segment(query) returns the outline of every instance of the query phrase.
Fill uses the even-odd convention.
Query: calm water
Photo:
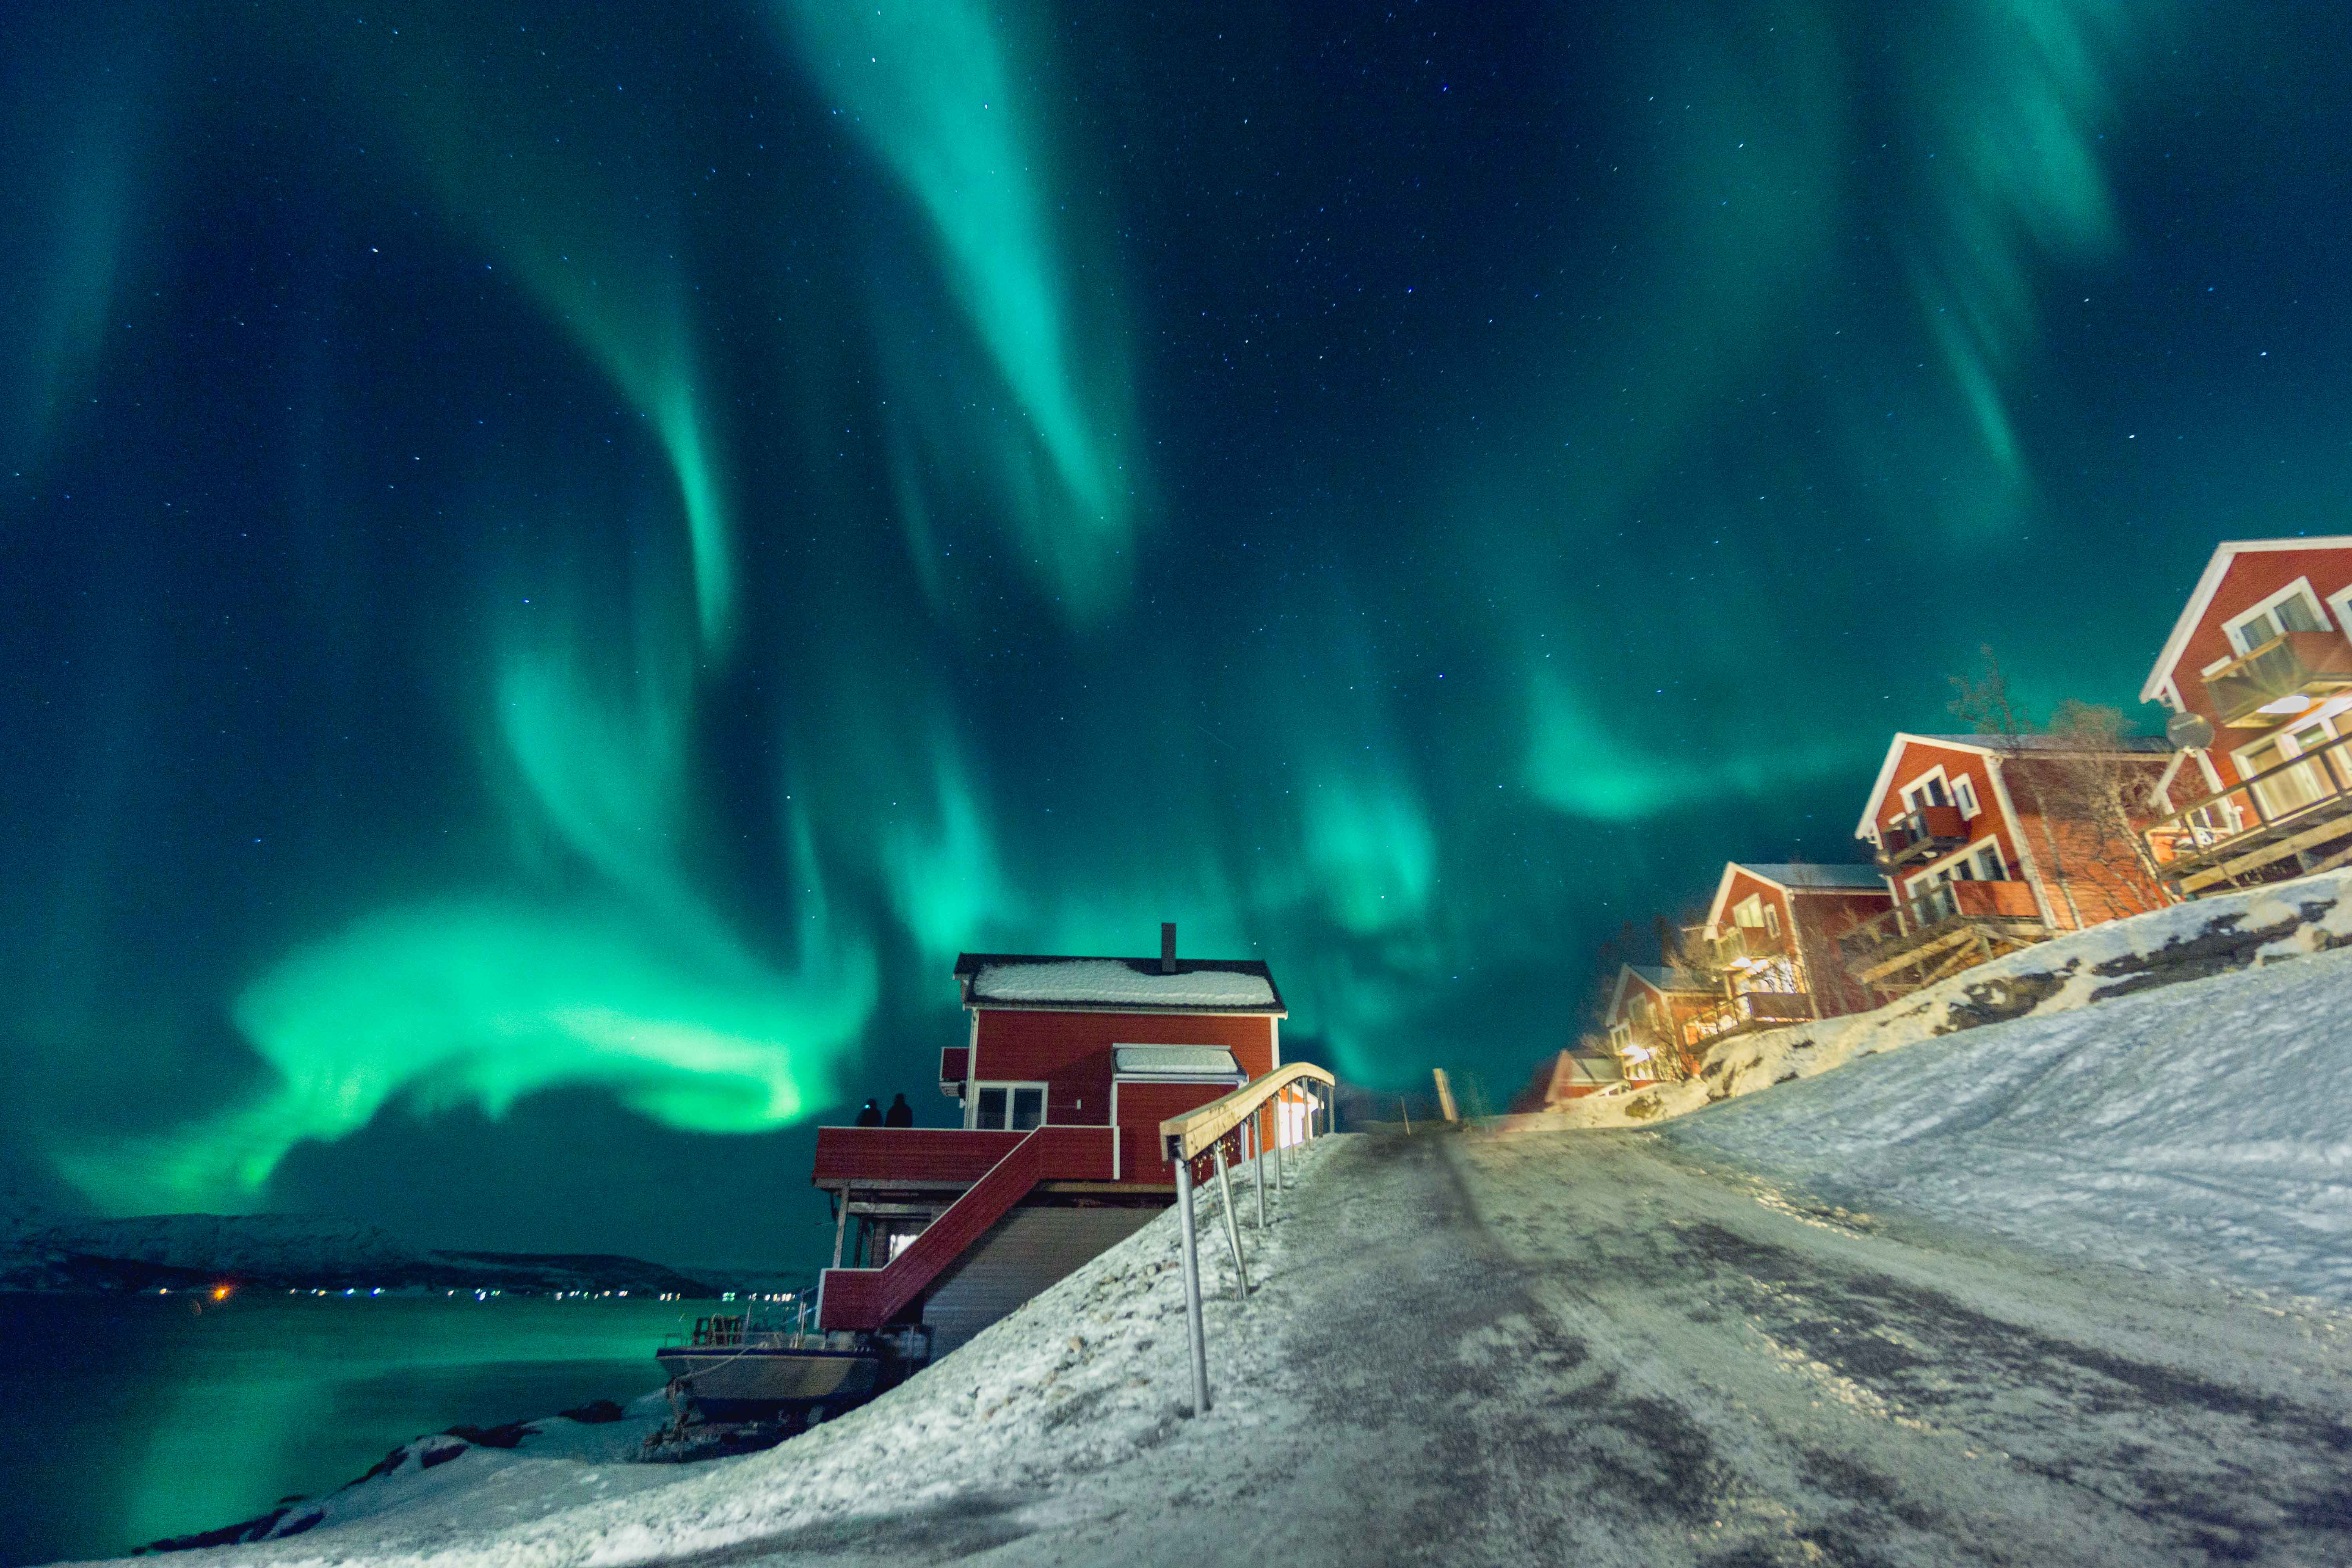
[[[0,1296],[0,1568],[121,1552],[152,1539],[215,1527],[265,1511],[286,1494],[326,1491],[355,1478],[403,1440],[464,1422],[485,1426],[545,1415],[599,1397],[625,1403],[663,1383],[651,1353],[665,1334],[709,1303],[605,1300],[289,1297],[244,1294],[218,1306],[181,1297],[118,1299]]]

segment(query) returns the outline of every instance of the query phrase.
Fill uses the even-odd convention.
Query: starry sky
[[[1174,919],[1187,955],[1265,958],[1292,1007],[1285,1044],[1369,1086],[1408,1086],[1444,1062],[1500,1100],[1571,1033],[1599,941],[1705,896],[1725,858],[1840,859],[1891,730],[1947,728],[1948,679],[1991,644],[2031,707],[2070,696],[2126,706],[2214,542],[2346,527],[2352,18],[2335,5],[2071,0],[1331,5],[948,0],[23,5],[0,45],[0,1180],[20,1203],[96,1213],[275,1209],[352,1213],[427,1245],[808,1262],[826,1230],[805,1179],[814,1124],[900,1089],[936,1123],[935,1052],[962,1037],[949,967],[959,949],[1144,953]]]

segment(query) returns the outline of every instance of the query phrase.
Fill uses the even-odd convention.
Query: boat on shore
[[[748,1313],[698,1317],[689,1335],[671,1335],[654,1354],[669,1379],[673,1397],[708,1421],[747,1421],[800,1414],[829,1416],[861,1403],[898,1382],[928,1360],[928,1334],[919,1327],[882,1333],[809,1331],[804,1318],[796,1327],[752,1322]]]

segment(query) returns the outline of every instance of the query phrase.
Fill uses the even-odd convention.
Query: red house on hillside
[[[2163,779],[2169,815],[2148,836],[2168,877],[2185,892],[2302,874],[2352,858],[2352,536],[2226,542],[2217,547],[2140,690],[2142,701],[2161,701],[2174,716],[2168,729],[2183,747]]]
[[[1696,1055],[1688,1047],[1686,1026],[1722,997],[1720,987],[1700,977],[1672,967],[1625,963],[1620,966],[1604,1015],[1610,1049],[1618,1057],[1625,1080],[1636,1084],[1684,1079],[1696,1068]]]
[[[1888,911],[1894,899],[1881,872],[1870,866],[1727,862],[1697,938],[1706,966],[1722,978],[1722,997],[1685,1024],[1685,1044],[1693,1046],[1743,1030],[1868,1010],[1877,1000],[1846,973],[1839,942],[1856,927]]]
[[[2003,952],[2062,932],[2161,907],[2170,900],[2138,852],[2137,834],[2156,815],[2156,787],[2166,772],[2169,743],[2158,737],[2123,737],[2114,749],[2089,750],[2048,735],[1925,735],[1895,734],[1855,831],[1876,850],[1876,865],[1895,893],[1894,908],[1840,939],[1851,975],[1884,994],[1896,996]],[[2105,816],[2086,804],[2110,795],[2117,806]]]
[[[961,1106],[959,1128],[820,1128],[813,1183],[835,1199],[836,1266],[824,1272],[819,1320],[825,1330],[873,1330],[898,1322],[929,1325],[933,1355],[942,1354],[1133,1231],[1173,1202],[1175,1176],[1157,1136],[1160,1121],[1205,1104],[1278,1067],[1283,1001],[1265,963],[1252,960],[1179,961],[1169,925],[1159,959],[963,953],[953,970],[971,1021],[966,1044],[941,1052],[940,1089]],[[1263,1119],[1257,1132],[1270,1144],[1298,1142],[1307,1108],[1303,1100]]]

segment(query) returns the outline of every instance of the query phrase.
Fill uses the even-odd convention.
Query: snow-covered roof
[[[1159,959],[1002,954],[961,954],[955,968],[967,1006],[997,1005],[1091,1009],[1284,1014],[1286,1010],[1265,964],[1257,961],[1176,961],[1173,973],[1162,973]]]
[[[1809,863],[1765,863],[1727,862],[1709,908],[1704,929],[1711,935],[1720,929],[1728,898],[1737,878],[1742,874],[1788,891],[1832,891],[1888,893],[1885,882],[1874,867],[1864,865],[1820,865]]]

